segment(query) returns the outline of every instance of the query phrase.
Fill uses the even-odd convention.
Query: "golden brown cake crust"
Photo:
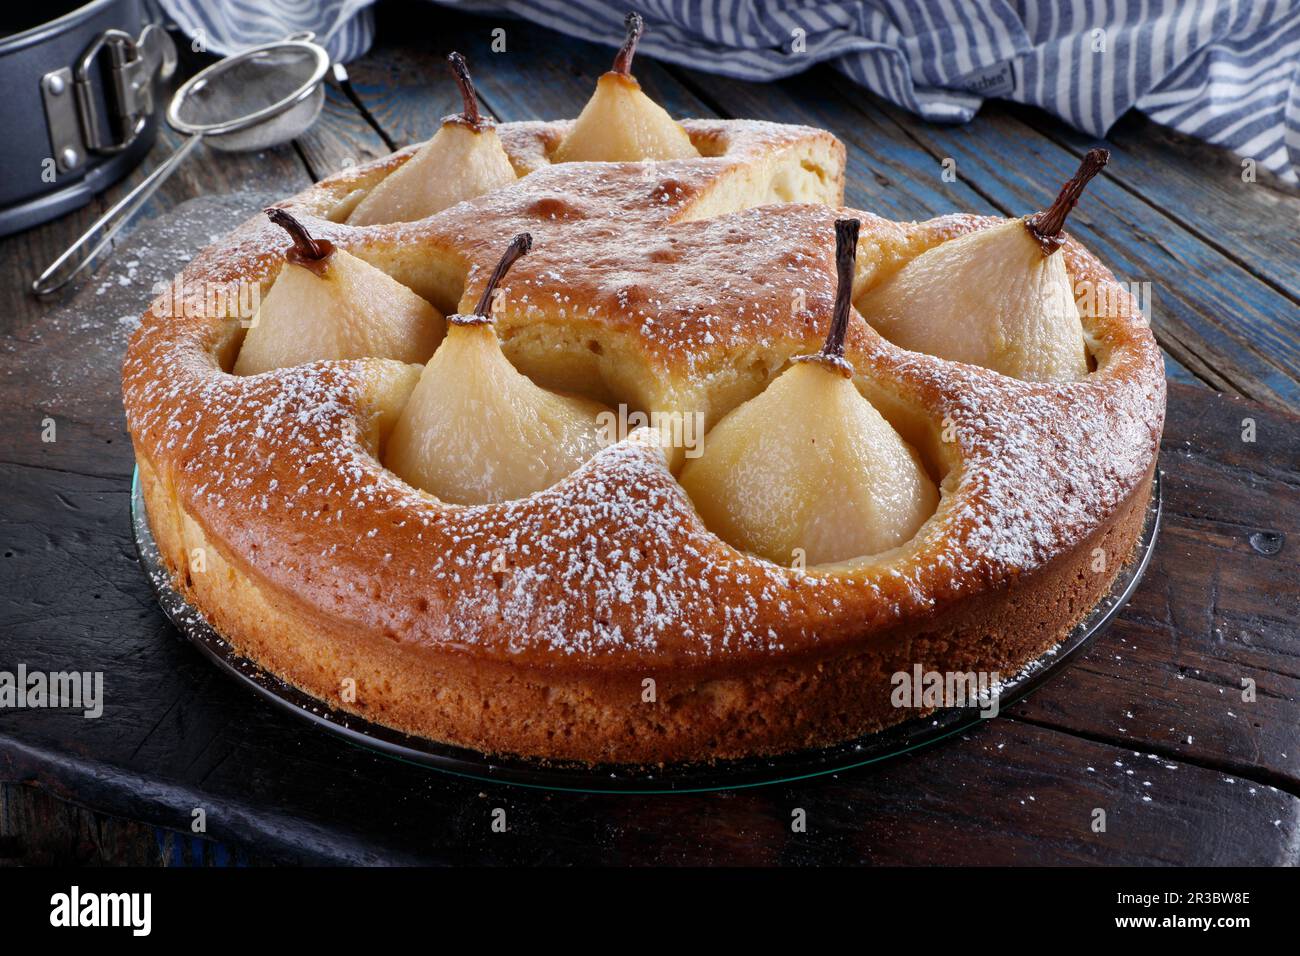
[[[1073,240],[1063,249],[1079,295],[1102,305],[1083,317],[1097,369],[1081,382],[1038,385],[895,348],[854,314],[846,351],[861,387],[942,479],[940,508],[909,544],[870,559],[796,572],[736,551],[703,528],[657,446],[633,438],[608,447],[562,483],[519,502],[449,507],[397,480],[375,458],[385,432],[373,398],[393,377],[395,362],[324,362],[240,379],[224,372],[239,341],[238,321],[205,311],[204,283],[271,282],[283,259],[283,238],[259,216],[198,257],[180,279],[185,309],[150,307],[124,364],[124,397],[153,529],[181,588],[239,649],[321,699],[407,731],[484,750],[591,761],[655,762],[767,753],[842,739],[915,715],[889,707],[889,675],[919,662],[928,669],[1012,672],[1058,642],[1104,592],[1130,553],[1141,528],[1165,410],[1162,357],[1132,297]],[[842,202],[843,147],[824,131],[757,123],[687,122],[704,159],[646,164],[547,164],[567,124],[506,124],[498,128],[521,182],[415,223],[356,228],[333,223],[411,150],[331,178],[284,203],[318,235],[369,260],[447,311],[473,300],[506,238],[527,228],[536,244],[504,282],[507,309],[496,321],[507,355],[528,372],[551,335],[606,395],[637,408],[701,410],[711,422],[757,391],[795,355],[815,349],[824,334],[834,294],[833,220],[845,210],[813,203],[742,208],[789,197]],[[967,216],[899,224],[854,211],[863,221],[856,289],[859,293],[943,239],[1001,221]],[[208,555],[203,573],[186,573],[193,548]],[[656,681],[656,702],[642,703],[645,678]],[[339,699],[346,679],[356,683],[357,701]]]

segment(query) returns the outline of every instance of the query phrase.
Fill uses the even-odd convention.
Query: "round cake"
[[[651,144],[639,119],[621,143],[591,140],[640,90],[617,64],[578,121],[491,124],[468,106],[429,142],[323,180],[204,250],[145,314],[124,361],[124,399],[150,524],[176,587],[239,652],[327,704],[412,734],[489,753],[594,763],[654,764],[772,754],[844,741],[918,715],[893,701],[896,673],[1014,673],[1061,641],[1101,598],[1131,555],[1145,518],[1164,415],[1163,358],[1132,296],[1060,226],[1082,187],[1040,216],[1013,221],[960,214],[906,224],[843,208],[845,148],[825,130],[743,121],[685,121]]]

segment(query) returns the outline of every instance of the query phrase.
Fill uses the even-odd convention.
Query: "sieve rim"
[[[239,131],[252,127],[283,113],[311,96],[329,70],[330,60],[328,52],[318,44],[302,39],[285,39],[249,48],[213,63],[185,81],[173,94],[166,113],[167,122],[178,131],[194,135],[217,135]],[[315,62],[311,76],[292,92],[278,101],[249,114],[221,123],[198,124],[182,120],[178,114],[178,109],[195,85],[220,75],[237,63],[264,52],[285,49],[299,49],[309,53]]]

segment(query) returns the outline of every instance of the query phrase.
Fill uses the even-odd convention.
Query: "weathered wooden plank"
[[[1184,226],[1218,251],[1296,302],[1300,297],[1300,190],[1285,185],[1260,168],[1251,179],[1241,160],[1228,151],[1174,131],[1134,113],[1120,120],[1104,140],[1115,156],[1115,181]],[[1036,129],[1080,155],[1095,143],[1088,137],[1036,111],[1012,111]]]
[[[328,82],[322,112],[312,127],[294,141],[313,179],[319,180],[348,166],[361,164],[389,153],[392,149],[371,123],[341,89]]]
[[[29,287],[39,273],[68,247],[102,212],[100,201],[96,200],[81,209],[71,212],[52,222],[0,239],[0,333],[15,335],[18,323],[39,316],[55,306],[40,303],[32,294]]]
[[[366,55],[349,65],[352,86],[368,114],[393,144],[399,147],[426,140],[437,131],[442,117],[462,110],[461,98],[447,68],[445,54],[455,48],[458,34],[440,34],[438,48],[413,47],[400,36],[381,30],[374,47]],[[492,59],[480,65],[476,56],[469,66],[477,80],[494,68]]]
[[[800,76],[779,83],[756,85],[690,71],[674,70],[722,116],[753,118],[815,126],[833,131],[847,146],[846,205],[898,220],[919,220],[958,211],[996,215],[1005,213],[962,179],[945,182],[943,164],[880,112],[855,107],[837,90],[828,92],[823,78]],[[1166,351],[1166,371],[1173,380],[1199,385],[1198,378]]]
[[[1191,391],[1177,385],[1171,392],[1164,441],[1165,526],[1146,579],[1120,622],[1073,667],[1014,711],[1051,726],[1119,743],[1132,739],[1152,751],[1300,790],[1300,633],[1300,590],[1295,583],[1300,561],[1294,530],[1300,527],[1300,418],[1235,400],[1197,401]],[[1253,420],[1256,441],[1242,441],[1244,418]]]
[[[0,866],[12,865],[27,866],[220,866],[257,864],[262,861],[243,852],[233,852],[224,845],[188,833],[168,830],[95,812],[58,799],[36,787],[0,783]]]
[[[1085,200],[1071,217],[1070,229],[1109,265],[1121,281],[1149,283],[1153,293],[1152,322],[1158,338],[1187,367],[1209,382],[1217,378],[1242,395],[1300,411],[1300,360],[1300,343],[1294,334],[1295,303],[1231,261],[1176,222],[1106,177],[1091,184]],[[938,160],[952,158],[958,175],[1010,216],[1042,208],[1077,167],[1077,156],[1032,130],[996,103],[981,111],[980,122],[956,127],[935,127],[880,101],[859,101],[860,109],[883,111]],[[848,81],[832,79],[843,91]]]
[[[426,139],[436,132],[441,117],[461,110],[461,101],[445,65],[445,55],[455,49],[467,55],[477,88],[493,114],[502,121],[573,118],[591,95],[599,75],[609,69],[614,49],[574,40],[524,22],[479,17],[445,16],[428,35],[437,37],[434,45],[412,47],[408,35],[427,29],[418,9],[397,27],[381,30],[374,48],[350,67],[354,87],[371,116],[398,146]],[[661,65],[639,58],[634,71],[647,93],[676,116],[707,116],[713,114]],[[505,29],[505,49],[494,51],[492,30]]]
[[[1174,356],[1169,351],[1162,348],[1166,378],[1170,381],[1197,387],[1207,387],[1207,384],[1195,375]]]
[[[32,747],[15,745],[0,721],[0,778],[22,777],[45,789],[145,823],[175,828],[197,807],[205,809],[209,837],[272,859],[301,862],[587,864],[1010,864],[1104,862],[1110,864],[1273,865],[1295,863],[1300,801],[1289,793],[1227,777],[1221,773],[1011,720],[993,721],[960,738],[915,754],[814,782],[722,793],[651,796],[554,794],[458,779],[387,760],[301,730],[292,746],[292,773],[287,773],[282,731],[240,713],[230,731],[245,734],[234,757],[203,773],[155,771],[147,784],[129,771],[78,760],[49,760]],[[507,832],[491,832],[492,812],[505,810]],[[796,808],[806,813],[807,833],[791,832]],[[174,746],[171,730],[158,736]]]
[[[1109,865],[1272,865],[1295,862],[1295,849],[1285,844],[1294,830],[1294,796],[1265,786],[1251,788],[1228,783],[1222,774],[1056,733],[1040,735],[1041,728],[1010,720],[992,721],[960,740],[883,765],[875,774],[837,778],[809,816],[813,840],[836,833],[849,845],[826,862],[866,862],[889,865],[1000,865],[1105,863]],[[777,796],[778,805],[795,806],[805,793]],[[935,789],[935,774],[943,774],[946,785]],[[1239,812],[1247,815],[1239,821],[1225,816]]]

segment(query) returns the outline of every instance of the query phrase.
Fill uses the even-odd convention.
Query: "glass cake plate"
[[[616,765],[594,766],[490,755],[405,734],[336,708],[292,686],[238,653],[172,585],[149,526],[137,472],[133,480],[131,509],[133,530],[138,552],[162,608],[179,632],[214,664],[280,710],[286,711],[352,744],[400,760],[475,780],[549,789],[588,792],[658,793],[734,789],[790,782],[846,771],[917,749],[974,727],[982,720],[980,705],[947,708],[835,746],[764,758],[749,758],[698,764],[645,767]],[[1162,508],[1161,477],[1157,468],[1144,526],[1134,556],[1115,580],[1109,592],[1064,640],[999,686],[998,710],[1011,705],[1057,673],[1110,624],[1135,590],[1148,565],[1156,543]]]

